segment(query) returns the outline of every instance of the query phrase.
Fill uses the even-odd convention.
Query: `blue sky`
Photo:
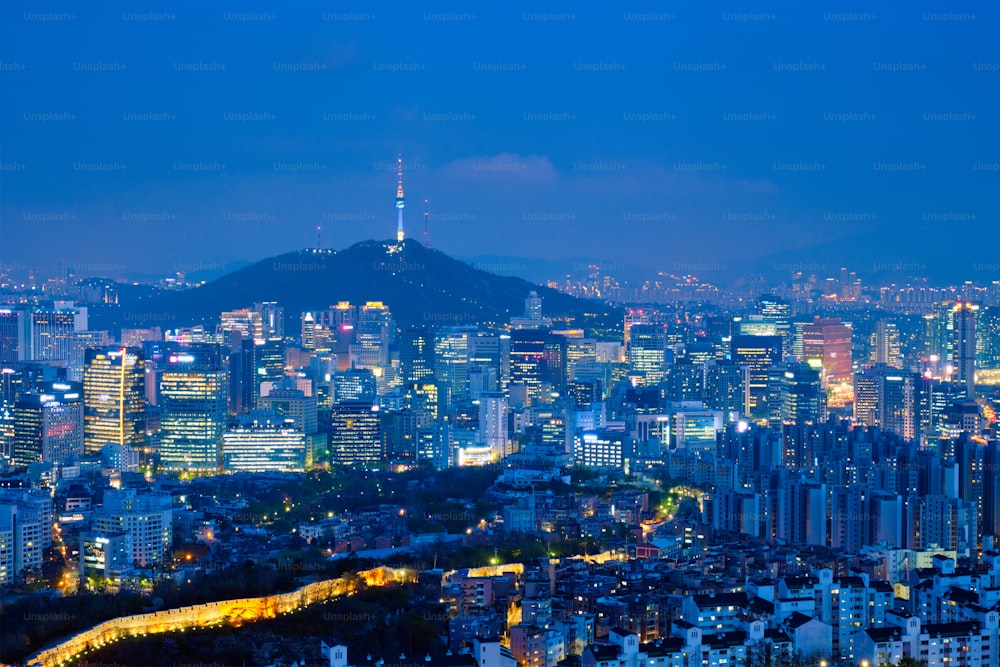
[[[868,270],[894,262],[945,279],[985,279],[983,268],[1000,257],[1000,58],[998,3],[828,3],[807,1],[771,3],[318,3],[5,3],[0,6],[0,225],[0,265],[49,271],[76,265],[82,273],[138,274],[251,260],[315,244],[316,225],[322,226],[323,245],[340,248],[366,238],[389,238],[394,233],[395,155],[405,156],[408,231],[420,236],[424,197],[430,201],[432,245],[452,254],[560,258],[587,256],[661,270],[759,265],[764,270],[798,258]]]

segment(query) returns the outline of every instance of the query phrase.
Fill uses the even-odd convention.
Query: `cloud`
[[[463,158],[450,162],[440,169],[440,176],[457,180],[484,182],[508,182],[531,183],[550,186],[561,177],[549,157],[538,155],[523,156],[511,153],[502,153],[488,157],[473,157]]]

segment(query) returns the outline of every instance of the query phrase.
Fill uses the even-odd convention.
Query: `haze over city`
[[[320,225],[326,247],[342,248],[362,239],[391,237],[395,156],[404,155],[411,202],[407,221],[418,230],[423,200],[428,198],[433,246],[470,259],[484,254],[552,260],[589,258],[657,271],[690,268],[719,279],[802,261],[875,274],[881,264],[952,281],[976,278],[973,263],[992,264],[1000,252],[998,43],[989,38],[1000,11],[994,3],[884,3],[872,8],[825,3],[527,4],[285,4],[91,4],[4,2],[2,34],[3,264],[54,274],[76,266],[113,267],[121,277],[173,272],[176,264],[224,266],[313,245]]]

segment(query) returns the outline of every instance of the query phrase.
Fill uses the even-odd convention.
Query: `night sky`
[[[0,7],[0,133],[2,192],[0,264],[9,269],[65,270],[122,277],[210,269],[315,245],[317,224],[325,247],[341,248],[360,240],[394,236],[395,155],[404,157],[407,233],[422,238],[424,197],[431,203],[431,244],[449,254],[553,258],[590,257],[682,274],[752,266],[781,269],[800,261],[876,273],[890,263],[947,280],[1000,278],[1000,90],[1000,10],[996,2],[803,3],[382,3],[3,3]]]

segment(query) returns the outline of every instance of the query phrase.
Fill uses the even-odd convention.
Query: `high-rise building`
[[[747,415],[746,407],[749,402],[749,389],[748,366],[738,364],[730,360],[709,362],[705,367],[705,374],[703,400],[707,408],[722,411],[726,417],[727,421],[733,421],[732,415],[738,417]]]
[[[251,309],[246,308],[238,310],[222,312],[220,316],[220,324],[218,328],[218,334],[223,345],[230,345],[230,338],[228,334],[234,332],[238,334],[239,340],[264,341],[265,338],[261,313]]]
[[[823,421],[825,415],[826,401],[821,386],[819,371],[808,364],[797,362],[788,362],[772,366],[768,372],[768,393],[767,398],[769,427],[777,427],[783,424],[816,423]]]
[[[435,333],[434,355],[435,365],[435,376],[439,381],[449,383],[451,390],[451,395],[456,400],[463,400],[468,396],[467,377],[470,339],[476,336],[477,326],[462,326],[446,327]]]
[[[360,401],[374,403],[378,395],[376,378],[370,369],[349,369],[334,374],[333,379],[334,388],[333,403],[337,404]]]
[[[284,309],[276,302],[264,302],[254,303],[252,309],[260,318],[263,339],[274,338],[284,338]]]
[[[159,381],[160,407],[160,460],[164,469],[199,474],[215,474],[219,471],[222,434],[227,422],[227,375],[219,345],[194,344],[187,346],[174,345],[169,349]]]
[[[104,504],[94,512],[94,530],[105,533],[127,533],[131,536],[132,546],[131,561],[143,567],[169,559],[169,550],[172,544],[172,500],[169,493],[161,492],[140,493],[135,489],[108,489],[104,495]]]
[[[379,386],[379,393],[386,393],[387,383],[391,376],[389,348],[395,328],[390,311],[382,302],[369,302],[359,308],[357,322],[354,331],[354,341],[350,346],[350,362],[352,368],[371,370]]]
[[[68,360],[71,355],[72,340],[74,332],[87,330],[88,315],[86,307],[76,307],[73,301],[56,301],[51,308],[35,308],[30,311],[28,323],[29,359],[40,360]]]
[[[540,402],[543,398],[542,384],[546,379],[546,341],[549,333],[543,329],[518,329],[511,331],[510,366],[510,384],[524,386],[527,404]]]
[[[83,418],[83,406],[80,383],[70,383],[52,382],[21,395],[13,405],[14,432],[12,458],[15,465],[24,466],[37,462],[64,463],[72,457],[81,455],[84,451]]]
[[[884,364],[890,367],[898,369],[903,368],[900,335],[898,328],[894,322],[886,320],[878,320],[871,336],[871,345],[872,349],[870,359],[873,364]]]
[[[780,336],[758,336],[734,335],[731,341],[731,359],[735,364],[747,367],[747,398],[746,413],[752,419],[761,421],[768,419],[767,400],[768,369],[782,360],[782,342]]]
[[[329,448],[331,455],[331,463],[338,465],[355,465],[367,468],[380,467],[383,462],[379,407],[369,402],[345,402],[334,406],[331,411],[331,425],[329,437]]]
[[[980,311],[976,321],[977,338],[976,357],[976,366],[983,369],[1000,369],[1000,305],[994,305]]]
[[[412,327],[403,331],[400,336],[399,349],[400,369],[404,385],[426,379],[434,375],[434,336],[429,330],[423,327]]]
[[[222,440],[222,469],[226,472],[301,472],[305,470],[309,455],[305,433],[295,423],[293,419],[268,410],[254,410],[239,416],[225,429]]]
[[[920,435],[920,416],[922,405],[927,400],[923,395],[927,381],[917,373],[902,371],[884,364],[877,364],[855,375],[855,392],[854,417],[856,424],[868,426],[877,426],[896,433],[907,440],[914,440]]]
[[[239,371],[237,375],[239,380],[240,411],[246,412],[254,408],[261,394],[261,384],[265,382],[276,383],[285,377],[285,346],[283,340],[275,338],[264,340],[246,339],[242,341],[239,359]]]
[[[493,453],[493,460],[500,460],[511,454],[511,443],[508,433],[508,406],[507,399],[501,392],[490,392],[481,395],[479,409],[479,416],[480,432],[484,446],[489,447]]]
[[[824,318],[816,317],[812,323],[803,328],[803,361],[820,369],[825,387],[852,381],[852,348],[851,327],[837,318]]]
[[[270,411],[284,418],[289,418],[293,420],[295,427],[301,430],[308,436],[317,433],[317,402],[316,397],[294,387],[289,380],[272,389],[267,395],[258,399],[257,409]]]
[[[0,366],[9,366],[17,362],[29,358],[29,345],[30,339],[28,331],[28,320],[25,311],[18,309],[0,308]]]
[[[84,415],[84,443],[86,452],[98,452],[105,444],[114,443],[139,448],[143,446],[145,438],[145,364],[142,352],[139,348],[110,347],[86,350],[83,383]]]
[[[91,349],[101,349],[114,343],[107,331],[76,331],[71,335],[69,356],[66,361],[67,377],[71,382],[82,382],[86,359],[86,350]]]
[[[663,378],[666,368],[666,327],[661,324],[631,324],[627,354],[630,372],[643,377],[643,384],[655,384]]]
[[[976,329],[976,320],[979,309],[978,305],[966,302],[960,302],[954,305],[953,312],[954,336],[951,359],[954,370],[953,381],[964,383],[968,399],[974,399],[976,395],[975,382],[975,365],[977,344]]]

